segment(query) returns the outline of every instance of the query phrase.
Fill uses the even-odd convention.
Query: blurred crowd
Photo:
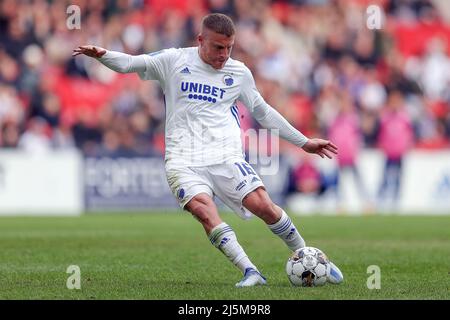
[[[450,147],[450,59],[449,55],[450,25],[450,4],[444,0],[386,0],[376,1],[354,0],[292,0],[278,1],[258,0],[94,0],[64,1],[30,0],[1,0],[0,8],[0,147],[40,151],[52,149],[78,148],[88,155],[141,155],[164,154],[164,104],[162,94],[156,82],[139,80],[136,74],[122,75],[112,72],[93,59],[85,57],[71,58],[72,49],[83,44],[91,44],[131,54],[148,53],[171,47],[195,46],[201,19],[208,12],[219,12],[231,16],[238,27],[232,57],[242,61],[252,70],[259,90],[265,99],[305,135],[332,139],[340,148],[338,163],[341,168],[352,168],[361,148],[380,148],[394,166],[410,148],[442,149]],[[297,161],[292,173],[301,183],[293,185],[299,191],[318,190],[320,174],[303,154],[282,140],[280,148],[282,154]],[[367,8],[370,4],[378,5],[383,15],[380,29],[371,30],[366,25],[368,17]],[[75,4],[80,8],[81,28],[69,29],[67,22],[72,13],[66,9]],[[257,126],[243,106],[239,106],[243,128]]]

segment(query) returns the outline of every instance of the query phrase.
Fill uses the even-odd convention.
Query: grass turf
[[[242,276],[208,241],[200,224],[187,213],[160,213],[149,214],[94,214],[77,217],[0,217],[0,299],[248,299],[450,299],[450,216],[392,216],[336,217],[326,216],[292,217],[308,244],[320,248],[338,265],[344,274],[344,284],[310,288],[291,287],[284,269],[290,251],[258,218],[245,222],[231,214],[222,214],[223,218],[232,226],[247,253],[268,279],[268,286],[252,288],[237,289],[233,286]],[[69,265],[79,265],[81,272],[81,290],[68,290],[65,281],[71,275],[65,272]],[[366,285],[369,275],[366,270],[371,264],[381,267],[381,289],[369,290]]]

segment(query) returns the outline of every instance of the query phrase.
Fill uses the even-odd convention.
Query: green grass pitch
[[[289,251],[282,241],[272,234],[259,218],[244,222],[232,214],[222,214],[222,218],[232,226],[248,255],[268,279],[268,285],[264,287],[238,289],[233,286],[242,277],[237,269],[210,244],[200,224],[186,212],[145,214],[93,214],[76,217],[0,217],[0,299],[249,299],[422,299],[450,299],[450,216],[365,216],[361,217],[329,216],[292,217],[308,244],[322,249],[343,271],[345,279],[343,284],[311,288],[291,287],[284,270]],[[68,265],[79,265],[81,272],[81,289],[68,290],[65,283],[70,274],[66,272]],[[369,290],[367,286],[367,269],[372,264],[381,268],[381,288]]]

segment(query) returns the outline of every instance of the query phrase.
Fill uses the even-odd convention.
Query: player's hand
[[[80,46],[76,49],[73,50],[72,56],[74,57],[81,54],[87,55],[87,56],[95,58],[99,58],[103,56],[106,52],[106,49],[97,46],[87,45],[83,45],[85,46]]]
[[[313,138],[314,139],[309,139],[302,148],[307,152],[309,153],[313,153],[317,154],[323,158],[326,156],[327,158],[332,159],[333,154],[337,155],[338,154],[337,150],[337,146],[335,145],[331,142],[330,141],[321,139]]]

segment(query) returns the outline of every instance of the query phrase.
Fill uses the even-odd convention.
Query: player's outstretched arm
[[[108,51],[105,49],[97,46],[87,45],[83,45],[85,46],[80,46],[77,48],[73,50],[72,56],[74,57],[82,54],[95,58],[100,58]]]
[[[256,105],[252,113],[254,117],[264,128],[271,129],[279,129],[279,136],[297,146],[302,148],[305,151],[309,153],[317,154],[323,158],[326,157],[331,159],[333,154],[337,154],[337,146],[330,141],[316,138],[308,138],[295,128],[277,111],[266,103],[263,102],[257,105]]]
[[[315,138],[312,139],[308,139],[308,141],[302,147],[306,152],[311,153],[317,154],[323,158],[326,156],[327,158],[331,159],[334,153],[336,155],[338,154],[337,149],[338,149],[336,145],[334,145],[331,141]]]
[[[337,154],[337,147],[331,141],[315,138],[309,139],[294,127],[277,111],[265,102],[256,87],[252,74],[248,68],[244,68],[244,74],[245,80],[242,85],[241,93],[239,98],[249,110],[252,115],[259,123],[263,127],[269,129],[277,129],[280,137],[301,148],[305,151],[309,153],[317,154],[323,158],[326,157],[331,159],[333,154]]]
[[[75,57],[82,54],[96,59],[109,68],[117,72],[122,73],[143,72],[146,70],[145,55],[134,56],[127,54],[119,52],[107,50],[103,48],[97,46],[89,45],[83,45],[73,50],[72,56]]]

